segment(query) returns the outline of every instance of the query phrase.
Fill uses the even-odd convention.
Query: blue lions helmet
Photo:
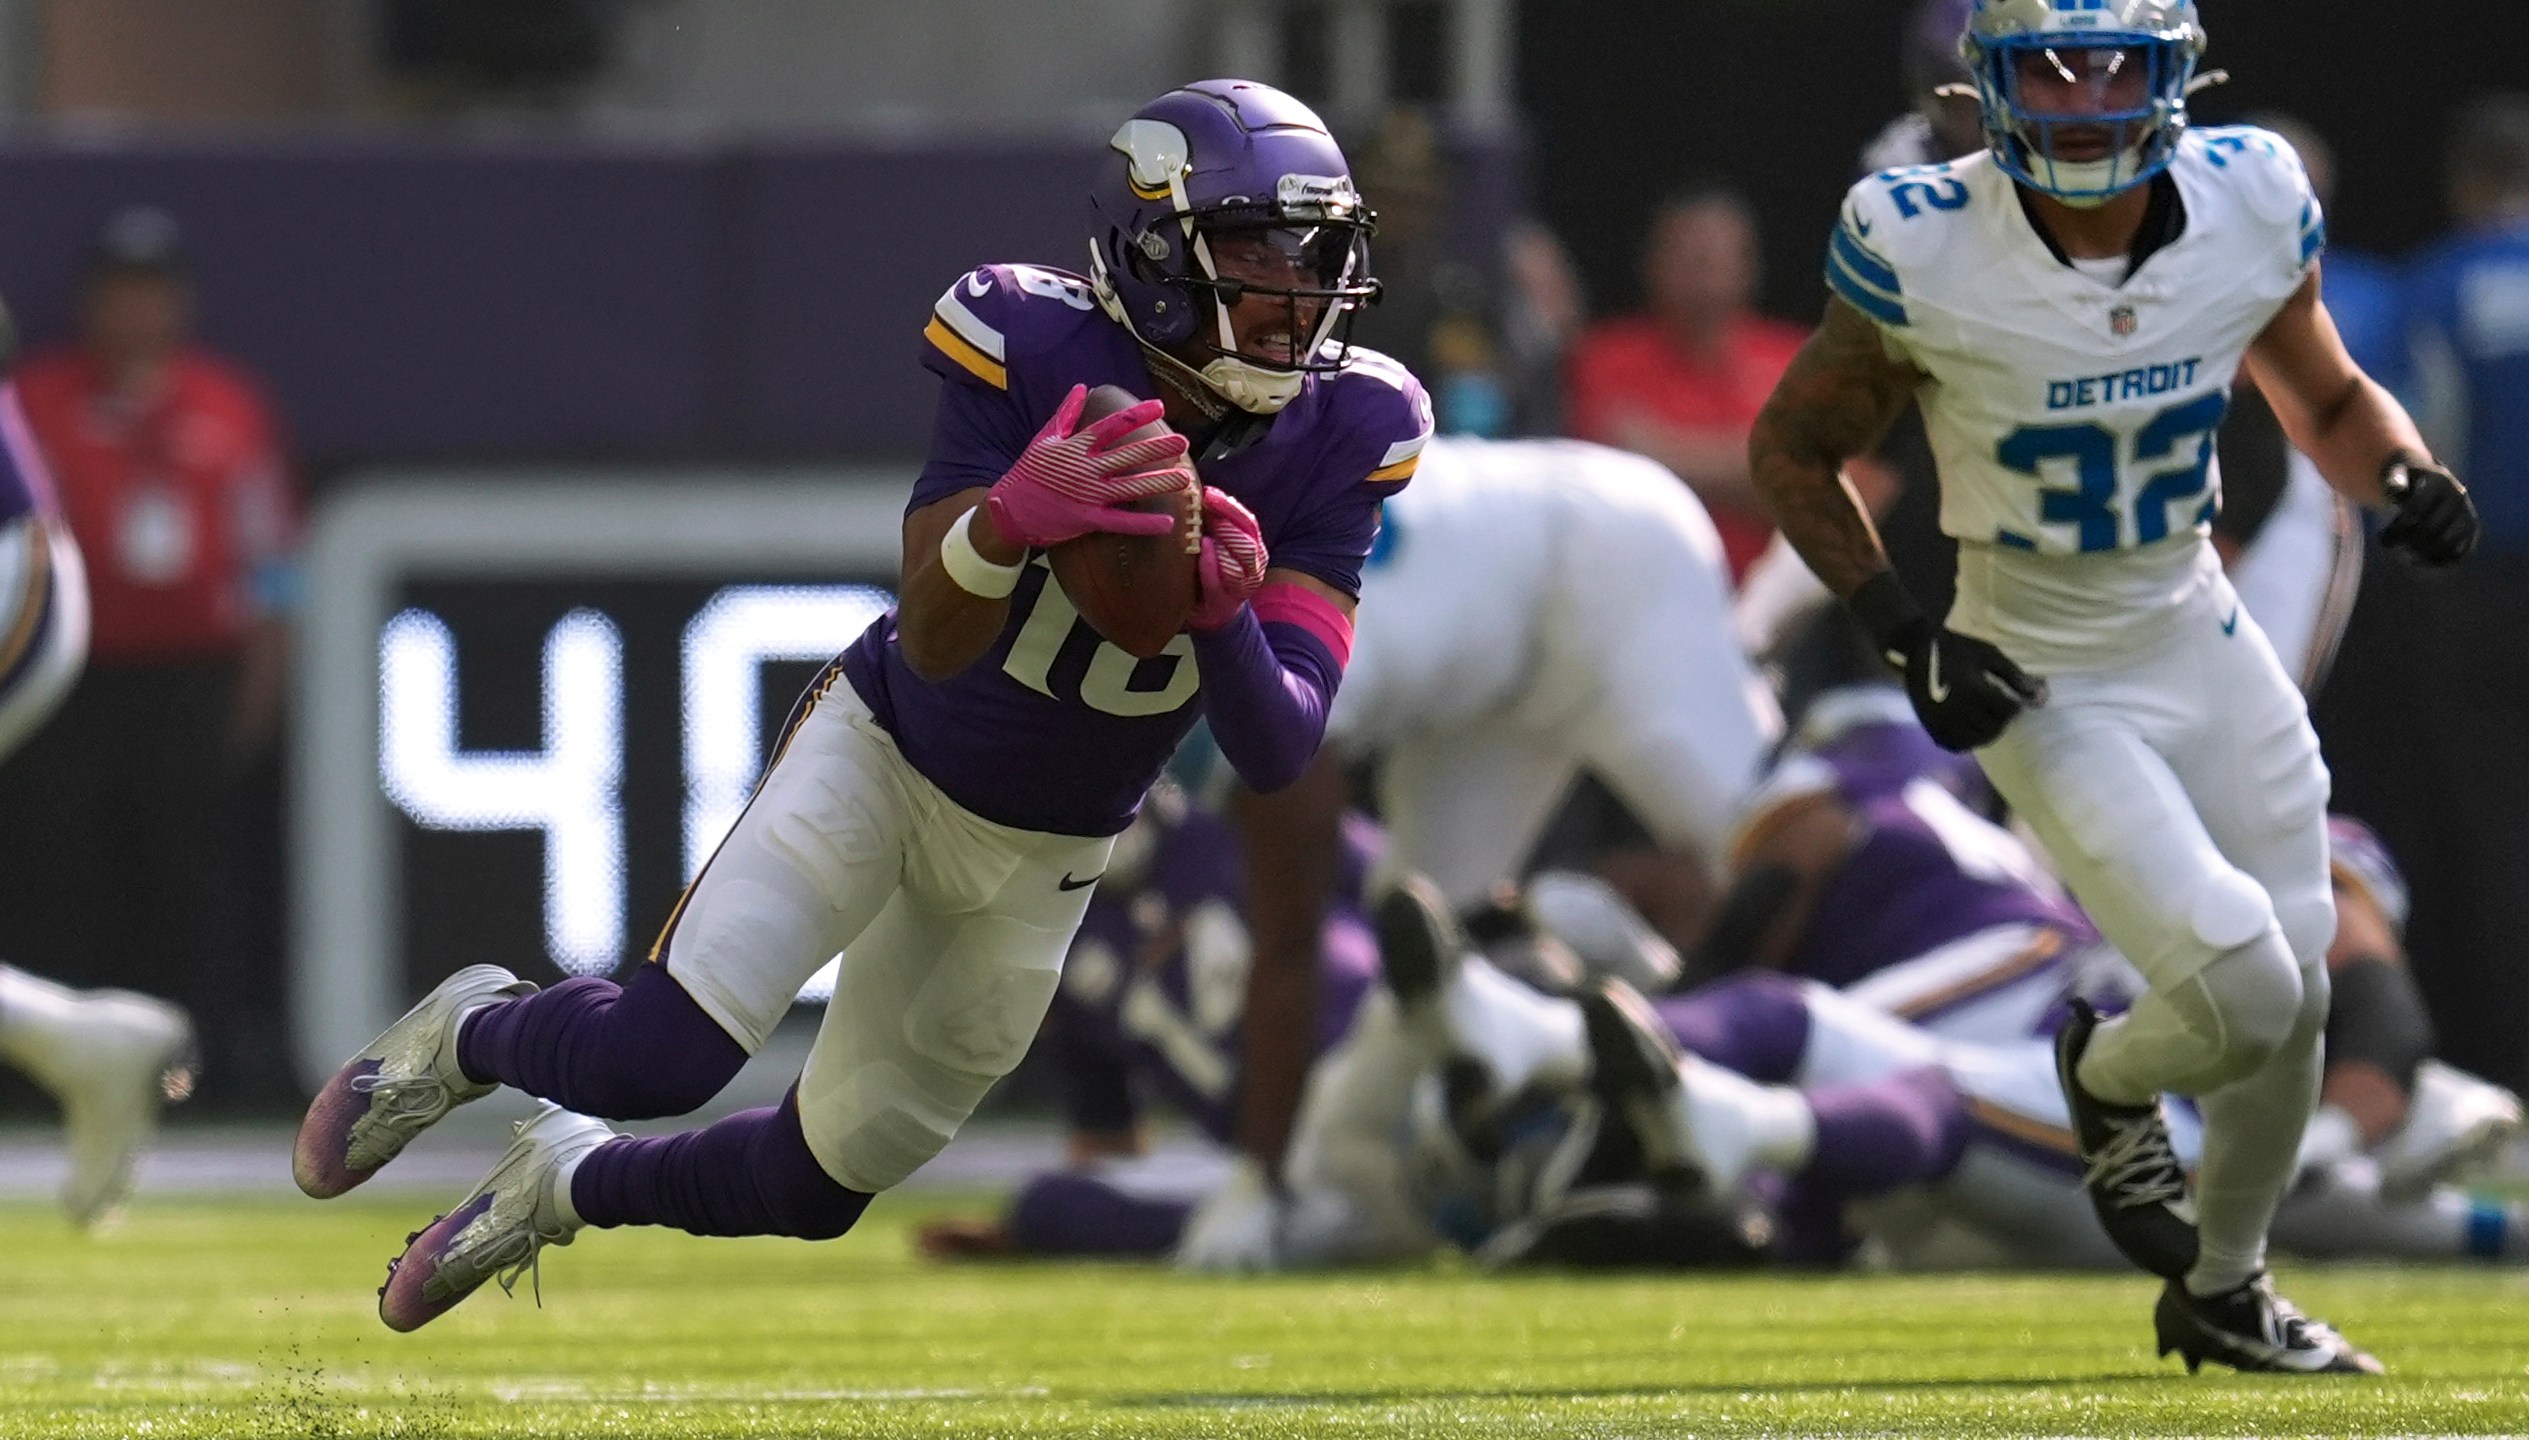
[[[2148,180],[2169,165],[2187,122],[2187,99],[2206,38],[2192,0],[1977,0],[1960,47],[1978,91],[1988,147],[2005,173],[2033,189],[2074,205],[2095,205]]]
[[[1357,193],[1346,159],[1324,124],[1306,105],[1272,87],[1244,80],[1205,80],[1173,91],[1140,108],[1115,134],[1092,187],[1091,276],[1100,304],[1156,356],[1249,413],[1274,414],[1299,393],[1305,374],[1339,370],[1348,362],[1351,319],[1380,289],[1368,273],[1367,242],[1376,221]],[[1290,308],[1286,356],[1278,361],[1240,353],[1230,322],[1230,307],[1251,295],[1277,299]],[[1295,283],[1277,286],[1225,275],[1218,253],[1235,247],[1268,255]],[[1201,359],[1190,363],[1177,357],[1191,342]]]

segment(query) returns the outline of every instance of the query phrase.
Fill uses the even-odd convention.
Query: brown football
[[[1136,504],[1132,508],[1178,516],[1178,529],[1152,537],[1093,533],[1053,546],[1048,553],[1052,573],[1076,609],[1105,640],[1141,660],[1157,656],[1182,629],[1197,600],[1195,548],[1199,545],[1199,490],[1191,482],[1184,490]],[[1090,391],[1080,424],[1084,426],[1139,403],[1139,398],[1117,386],[1103,384]],[[1129,436],[1135,440],[1167,431],[1165,420],[1156,420]]]

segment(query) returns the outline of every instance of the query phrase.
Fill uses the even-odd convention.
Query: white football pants
[[[2156,644],[2111,667],[2046,675],[2051,694],[2045,707],[2024,712],[1977,758],[2002,795],[2042,840],[2075,898],[2154,989],[2174,989],[2215,959],[2276,926],[2302,970],[2319,970],[2335,925],[2324,824],[2330,783],[2302,697],[2227,582],[2217,581],[2184,603],[2187,610]]]
[[[1053,997],[1067,950],[1114,840],[1026,832],[986,821],[955,804],[909,764],[839,671],[829,671],[750,804],[672,919],[663,959],[671,975],[751,1053],[760,1047],[810,976],[840,951],[839,978],[798,1087],[806,1142],[827,1172],[846,1188],[874,1192],[896,1185],[944,1146],[994,1082],[1022,1059]]]

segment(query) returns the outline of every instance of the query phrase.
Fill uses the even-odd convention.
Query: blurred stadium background
[[[1396,293],[1359,331],[1425,373],[1451,430],[1554,433],[1571,322],[1640,304],[1639,256],[1656,204],[1684,186],[1721,185],[1746,196],[1761,235],[1760,310],[1803,327],[1820,313],[1827,220],[1873,136],[1912,105],[1902,61],[1912,0],[168,0],[0,0],[0,286],[24,346],[70,339],[101,231],[136,206],[171,216],[204,342],[267,385],[301,502],[288,700],[274,744],[240,754],[215,825],[218,895],[181,914],[105,873],[42,881],[55,840],[8,817],[32,753],[0,777],[0,956],[76,985],[126,985],[183,1000],[204,1024],[206,1084],[141,1172],[151,1192],[277,1190],[287,1123],[330,1067],[441,975],[486,960],[541,980],[633,960],[735,809],[793,693],[887,599],[901,498],[926,440],[933,382],[915,363],[917,338],[940,287],[986,260],[1080,266],[1085,170],[1123,114],[1186,78],[1240,73],[1290,88],[1332,120],[1386,225],[1371,254]],[[2395,7],[2205,0],[2212,63],[2236,78],[2199,102],[2206,119],[2290,113],[2335,149],[2334,244],[2394,260],[2447,231],[2441,164],[2454,117],[2476,95],[2519,85],[2519,46],[2489,39],[2489,0],[2417,0]],[[2475,850],[2521,862],[2517,836],[2474,834],[2416,780],[2437,762],[2417,715],[2471,702],[2418,687],[2403,626],[2434,609],[2428,581],[2389,562],[2370,564],[2345,647],[2316,709],[2341,807],[2372,821],[2406,860],[2416,899],[2409,946],[2451,1062],[2529,1089],[2529,934],[2489,934]],[[1041,1089],[1023,1068],[925,1179],[981,1187],[1059,1153]],[[62,1173],[42,1092],[0,1073],[0,1197],[49,1198]],[[479,1106],[451,1125],[461,1143],[408,1160],[391,1183],[453,1194],[518,1107]],[[773,1046],[716,1108],[765,1102],[796,1069],[805,1031]],[[901,1269],[901,1236],[884,1259],[835,1261],[844,1280]],[[2529,474],[2462,473],[2476,487],[2529,488]],[[2518,914],[2529,871],[2495,869]],[[269,1417],[315,1434],[286,1395]],[[75,1258],[43,1284],[87,1284]],[[575,1342],[602,1349],[610,1309]],[[2205,1424],[2261,1429],[2253,1409]]]
[[[99,226],[135,204],[173,216],[206,342],[267,382],[309,510],[292,704],[276,759],[249,778],[213,965],[172,944],[135,971],[77,917],[16,904],[0,945],[73,983],[131,983],[191,1002],[211,1031],[204,1114],[286,1114],[306,1080],[437,973],[479,959],[546,974],[636,954],[697,856],[686,831],[723,812],[799,680],[845,634],[894,567],[889,509],[925,439],[931,382],[911,360],[927,306],[948,277],[992,257],[1079,264],[1082,171],[1120,114],[1186,76],[1243,72],[1280,82],[1326,110],[1389,221],[1376,258],[1398,293],[1361,335],[1418,363],[1458,428],[1551,429],[1559,381],[1554,341],[1523,333],[1521,245],[1559,238],[1595,315],[1637,304],[1636,258],[1653,205],[1683,183],[1724,183],[1749,197],[1762,234],[1762,309],[1801,324],[1819,312],[1822,225],[1876,130],[1907,108],[1901,0],[1607,0],[1579,6],[1485,0],[941,0],[917,8],[848,0],[15,0],[0,6],[0,286],[28,343],[70,336]],[[2456,4],[2419,3],[2362,30],[2303,6],[2211,6],[2212,59],[2238,76],[2201,103],[2211,117],[2296,113],[2337,150],[2336,244],[2393,257],[2443,229],[2439,155],[2457,105],[2511,79],[2499,47],[2470,43]],[[2414,954],[2454,1062],[2528,1084],[2529,946],[2486,949],[2437,853],[2463,844],[2401,788],[2415,757],[2392,625],[2418,582],[2400,566],[2375,564],[2320,717],[2343,806],[2377,823],[2415,872]],[[544,641],[567,614],[593,610],[618,638],[621,717],[592,695],[565,717],[595,754],[594,808],[569,816],[504,809],[499,774],[463,765],[399,778],[379,736],[381,660],[427,661],[429,636],[386,621],[415,607],[437,617],[455,660],[448,687],[425,667],[386,678],[410,725],[451,710],[458,753],[541,751]],[[761,654],[705,622],[715,599],[786,635]],[[41,1109],[31,1090],[10,1089],[11,1114]],[[578,835],[545,861],[545,827]],[[727,688],[754,673],[752,708]]]
[[[635,955],[694,860],[686,829],[720,813],[799,678],[845,634],[894,566],[888,510],[925,438],[931,386],[912,354],[937,286],[989,257],[1078,266],[1082,169],[1129,106],[1198,73],[1255,73],[1324,106],[1389,224],[1376,256],[1407,301],[1370,314],[1362,339],[1415,359],[1458,428],[1551,428],[1559,352],[1519,333],[1521,240],[1561,238],[1594,315],[1636,305],[1636,253],[1656,199],[1693,179],[1746,192],[1763,234],[1763,310],[1803,325],[1819,312],[1822,227],[1870,135],[1910,103],[1899,63],[1909,5],[1808,0],[1064,0],[936,0],[918,8],[850,0],[13,0],[0,6],[0,283],[26,343],[69,337],[85,258],[115,210],[149,204],[176,219],[206,342],[269,382],[310,515],[287,735],[235,834],[235,907],[213,975],[165,951],[168,972],[102,973],[99,946],[9,925],[12,952],[71,981],[135,984],[192,1002],[211,1027],[205,1114],[285,1114],[309,1078],[430,977],[477,958],[544,973]],[[2340,154],[2334,241],[2394,257],[2443,229],[2438,157],[2456,105],[2514,77],[2445,0],[2381,12],[2346,5],[2212,5],[2213,57],[2239,77],[2202,101],[2207,114],[2298,113]],[[2454,843],[2399,787],[2411,745],[2394,641],[2371,615],[2401,615],[2414,574],[2376,563],[2321,715],[2341,804],[2378,824],[2415,870],[2415,955],[2453,1061],[2529,1084],[2529,947],[2486,950],[2430,855]],[[573,610],[595,610],[620,639],[620,722],[592,695],[568,717],[621,775],[577,818],[507,812],[481,768],[397,779],[378,742],[381,655],[426,661],[425,634],[383,643],[388,617],[414,606],[441,619],[456,671],[407,671],[386,695],[417,725],[451,705],[462,752],[540,752],[545,637]],[[763,654],[701,623],[717,596],[788,633]],[[756,670],[755,708],[695,692]],[[9,1114],[35,1115],[34,1091],[12,1088]],[[554,821],[580,836],[543,858]]]

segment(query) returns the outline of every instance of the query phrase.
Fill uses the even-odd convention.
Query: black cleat
[[[1642,1147],[1647,1172],[1655,1187],[1701,1191],[1704,1177],[1686,1149],[1680,1053],[1671,1032],[1638,992],[1619,979],[1598,979],[1574,995],[1583,1015],[1592,1062],[1590,1085],[1611,1115],[1621,1118]]]
[[[2086,1000],[2072,1000],[2072,1015],[2056,1039],[2056,1067],[2085,1169],[2084,1182],[2101,1226],[2120,1253],[2145,1271],[2174,1280],[2193,1269],[2199,1252],[2195,1209],[2158,1102],[2140,1106],[2115,1104],[2089,1094],[2078,1081],[2078,1064],[2099,1021]]]
[[[2154,1314],[2159,1356],[2179,1353],[2193,1374],[2208,1360],[2244,1373],[2381,1375],[2385,1368],[2376,1358],[2358,1349],[2325,1323],[2306,1316],[2275,1292],[2270,1277],[2262,1271],[2239,1288],[2210,1297],[2191,1294],[2179,1278],[2167,1281]]]
[[[1374,918],[1384,982],[1409,1014],[1435,1001],[1464,953],[1465,941],[1445,899],[1428,879],[1410,874],[1403,877],[1378,901]]]

